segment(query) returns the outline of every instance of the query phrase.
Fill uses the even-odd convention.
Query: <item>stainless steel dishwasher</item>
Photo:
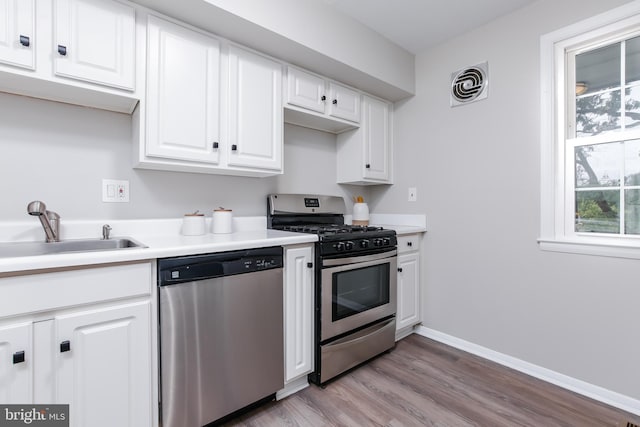
[[[161,426],[166,427],[199,427],[222,418],[258,401],[272,398],[284,385],[283,312],[283,253],[281,247],[264,248],[158,260],[160,343],[160,384]]]

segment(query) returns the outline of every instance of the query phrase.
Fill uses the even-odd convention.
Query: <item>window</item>
[[[572,252],[640,258],[640,5],[635,2],[542,37],[541,43],[542,125],[542,218],[540,244],[543,249]]]

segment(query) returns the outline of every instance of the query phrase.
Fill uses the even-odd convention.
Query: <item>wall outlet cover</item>
[[[124,180],[102,179],[102,201],[108,203],[129,203],[129,181]]]

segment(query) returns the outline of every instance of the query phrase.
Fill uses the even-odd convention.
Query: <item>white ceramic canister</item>
[[[232,210],[220,207],[220,208],[214,210],[213,214],[212,227],[212,232],[215,234],[225,234],[232,233]]]
[[[369,209],[367,203],[362,202],[354,203],[353,210],[353,214],[352,225],[369,225]]]
[[[182,230],[181,231],[183,235],[188,236],[194,236],[201,235],[205,234],[205,219],[204,214],[200,214],[196,212],[191,214],[185,214],[183,218]]]

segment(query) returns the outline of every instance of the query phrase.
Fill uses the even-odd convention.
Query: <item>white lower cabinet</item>
[[[0,301],[13,301],[14,310],[10,311],[4,302],[0,304],[0,402],[20,404],[69,404],[70,427],[152,426],[152,411],[151,290],[151,263],[136,264],[69,270],[22,276],[0,277]]]
[[[313,371],[314,323],[314,282],[313,245],[298,245],[285,248],[284,318],[285,362],[285,388],[278,393],[278,398],[282,398],[308,386],[307,375]]]
[[[420,254],[419,250],[420,238],[420,234],[410,234],[412,235],[398,236],[398,277],[396,327],[396,338],[399,339],[411,333],[414,326],[420,323]]]
[[[70,404],[71,426],[91,426],[96,427],[127,426],[132,427],[150,425],[150,347],[149,343],[150,325],[150,301],[144,301],[130,304],[58,316],[54,319],[57,350],[55,369],[56,377],[55,402]]]
[[[8,404],[18,404],[33,401],[33,393],[32,384],[33,370],[32,333],[33,327],[32,322],[23,322],[19,323],[0,326],[0,402]]]

